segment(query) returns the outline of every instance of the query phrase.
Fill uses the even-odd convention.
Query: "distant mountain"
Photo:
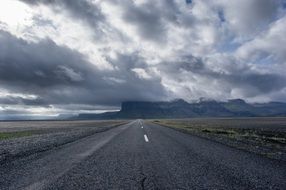
[[[204,100],[202,99],[198,102],[193,103],[189,103],[181,99],[168,102],[157,102],[137,101],[133,101],[123,102],[121,106],[121,110],[117,112],[108,112],[100,114],[87,114],[83,113],[78,115],[77,119],[119,119],[148,118],[181,118],[204,117],[249,117],[272,116],[286,116],[286,103],[279,102],[261,103],[250,104],[241,99],[233,99],[226,102],[220,102],[213,100]]]

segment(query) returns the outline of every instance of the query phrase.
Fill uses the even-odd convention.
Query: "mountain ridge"
[[[160,101],[156,102],[142,101],[130,101],[122,102],[120,111],[114,112],[109,112],[98,114],[92,114],[82,113],[77,116],[77,119],[128,119],[141,118],[145,119],[164,118],[182,118],[205,117],[252,117],[275,116],[286,116],[286,103],[280,102],[259,103],[255,103],[251,104],[246,102],[242,99],[233,99],[226,101],[205,100],[201,100],[197,102],[190,103],[182,99],[178,99],[173,101]]]

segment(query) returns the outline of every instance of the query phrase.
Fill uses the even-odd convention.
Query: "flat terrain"
[[[44,124],[44,133],[40,133],[41,129],[29,128],[28,123],[20,131],[39,131],[32,134],[7,138],[0,140],[2,156],[0,168],[0,189],[112,189],[286,189],[286,165],[284,161],[270,158],[232,147],[216,141],[188,133],[141,120],[136,120],[114,127],[124,121],[108,123],[87,122],[69,123],[65,126],[57,127],[58,124],[50,124],[55,127],[48,127],[48,123]],[[9,132],[17,132],[11,123],[9,127],[5,126],[2,133]]]
[[[127,122],[118,120],[116,121],[28,121],[6,122],[0,122],[0,163],[4,163],[11,160],[16,159],[40,152],[60,147],[64,145],[75,141],[92,135],[98,133],[108,130],[121,124],[125,123]]]
[[[160,124],[187,133],[205,138],[228,145],[234,147],[247,151],[262,155],[271,158],[286,161],[286,118],[280,117],[266,117],[262,118],[205,118],[162,120],[153,120],[154,123]]]

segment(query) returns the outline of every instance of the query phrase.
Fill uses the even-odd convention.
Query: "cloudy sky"
[[[122,101],[133,100],[145,100],[152,101],[182,98],[188,101],[192,101],[202,97],[218,100],[241,98],[251,102],[286,101],[286,0],[147,0],[0,0],[0,118],[16,115],[52,116],[65,113],[92,112],[99,112],[118,109]]]

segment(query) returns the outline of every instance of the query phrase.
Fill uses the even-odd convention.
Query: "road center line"
[[[144,138],[146,142],[149,142],[147,135],[145,133]]]

